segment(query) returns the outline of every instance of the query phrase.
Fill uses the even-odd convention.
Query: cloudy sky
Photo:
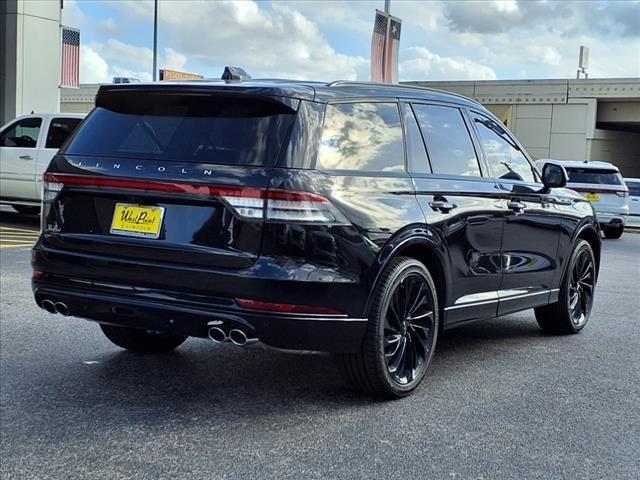
[[[579,45],[590,47],[590,77],[640,77],[640,0],[589,1],[513,0],[473,1],[413,1],[391,0],[391,13],[403,20],[400,50],[400,80],[445,80],[547,78],[571,78],[575,76]],[[375,8],[383,9],[384,1],[233,1],[159,0],[159,67],[199,73],[209,77],[219,77],[225,64],[242,66],[254,77],[281,77],[320,80],[349,79],[368,80],[371,37]],[[64,0],[63,24],[81,29],[81,83],[108,82],[112,76],[134,76],[144,81],[151,79],[153,1],[135,0]]]

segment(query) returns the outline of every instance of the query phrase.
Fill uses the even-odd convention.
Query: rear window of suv
[[[252,165],[269,166],[274,165],[295,113],[288,107],[275,101],[252,98],[193,95],[153,95],[142,92],[134,96],[129,92],[129,102],[117,98],[105,107],[99,105],[92,113],[64,153],[71,155],[96,156],[237,165]]]
[[[609,169],[577,168],[566,168],[570,183],[604,184],[611,185],[622,185],[622,178],[619,172]]]

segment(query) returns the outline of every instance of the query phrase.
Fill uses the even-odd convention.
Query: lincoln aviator
[[[575,334],[584,328],[591,314],[600,258],[600,230],[591,204],[566,187],[567,173],[562,165],[548,162],[539,173],[521,144],[494,115],[477,103],[462,96],[419,87],[338,81],[331,83],[262,80],[103,85],[98,92],[94,109],[54,158],[44,176],[42,233],[32,253],[35,302],[46,311],[96,321],[110,342],[130,351],[152,354],[174,350],[190,336],[239,345],[259,344],[276,349],[333,353],[346,379],[356,388],[376,397],[404,397],[423,381],[443,330],[531,308],[545,334]]]

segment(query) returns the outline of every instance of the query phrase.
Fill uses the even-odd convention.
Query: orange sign
[[[160,73],[159,77],[160,81],[177,80],[196,80],[205,78],[202,75],[165,69],[160,69],[159,73]]]

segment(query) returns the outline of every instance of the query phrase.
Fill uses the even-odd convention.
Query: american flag
[[[61,73],[61,85],[68,87],[79,87],[80,31],[66,27],[62,27],[62,50]]]
[[[387,31],[389,19],[388,15],[376,10],[376,14],[372,39],[371,54],[371,81],[376,82],[384,82],[384,74],[385,54]]]

